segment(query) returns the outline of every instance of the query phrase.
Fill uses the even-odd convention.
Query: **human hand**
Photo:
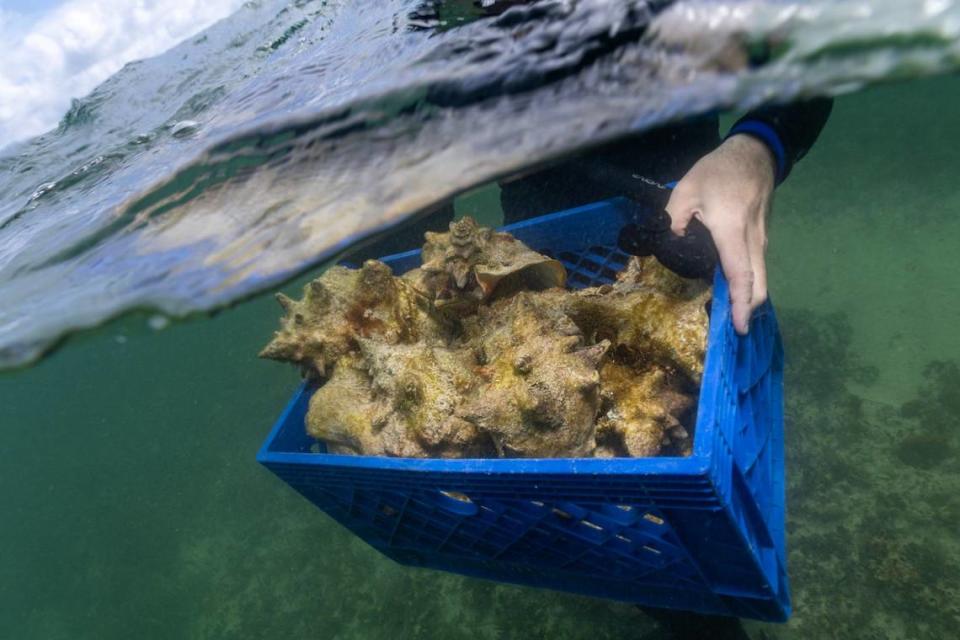
[[[774,156],[764,143],[748,135],[739,134],[726,139],[718,148],[701,158],[675,186],[666,208],[671,218],[671,231],[679,236],[684,234],[691,219],[696,218],[708,229],[716,246],[722,268],[729,284],[733,321],[736,331],[742,335],[747,333],[752,312],[767,299],[767,279],[765,265],[765,253],[767,245],[766,222],[775,185],[776,163]]]

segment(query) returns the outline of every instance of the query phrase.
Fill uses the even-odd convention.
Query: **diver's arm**
[[[761,141],[769,148],[777,163],[776,185],[782,183],[790,173],[793,167],[811,148],[825,125],[832,108],[832,100],[827,98],[817,98],[783,105],[772,105],[759,108],[748,113],[734,124],[727,137],[742,134],[748,135]]]

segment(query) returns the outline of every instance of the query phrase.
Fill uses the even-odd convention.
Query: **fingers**
[[[748,227],[748,244],[750,251],[750,261],[754,276],[753,291],[751,303],[751,312],[764,303],[768,298],[767,277],[765,262],[765,255],[767,242],[764,223],[761,217],[759,225]]]
[[[729,284],[734,329],[741,335],[747,334],[753,311],[767,300],[767,276],[765,263],[766,237],[766,214],[769,200],[764,198],[754,201],[746,197],[746,202],[724,198],[712,198],[709,207],[705,207],[699,191],[684,186],[685,177],[672,193],[666,208],[671,220],[671,231],[677,235],[685,235],[690,221],[695,217],[701,220],[708,229],[715,243],[722,267]]]
[[[723,270],[728,280],[734,328],[739,334],[744,335],[748,332],[750,317],[754,307],[754,290],[756,278],[751,262],[751,253],[748,243],[748,234],[747,227],[743,225],[725,225],[719,228],[711,229]]]
[[[671,231],[675,234],[681,236],[685,234],[688,224],[696,212],[696,209],[693,202],[683,194],[679,185],[671,194],[666,210],[671,220]]]

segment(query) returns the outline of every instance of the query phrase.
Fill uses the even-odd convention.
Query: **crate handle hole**
[[[435,496],[435,501],[438,506],[451,513],[468,516],[476,514],[479,510],[479,506],[467,495],[461,492],[452,490],[438,490]]]

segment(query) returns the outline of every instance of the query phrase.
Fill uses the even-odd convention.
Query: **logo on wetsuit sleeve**
[[[636,175],[638,174],[632,174],[631,177],[640,181],[650,186],[665,190],[668,189],[668,186],[660,183],[646,176]]]

